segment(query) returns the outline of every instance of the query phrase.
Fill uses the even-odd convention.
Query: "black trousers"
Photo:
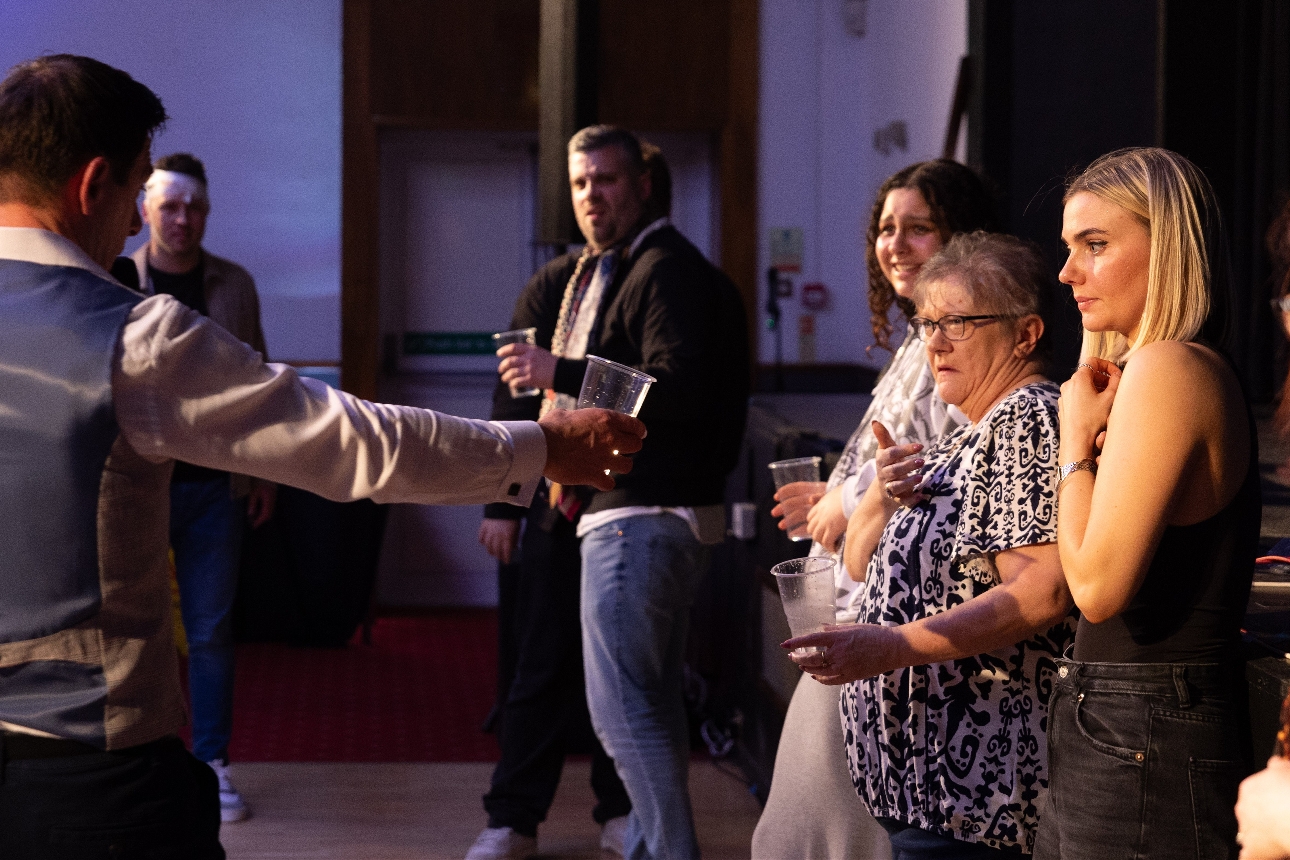
[[[592,818],[599,823],[627,814],[632,807],[614,766],[592,732],[587,706],[583,673],[579,602],[580,586],[580,542],[571,523],[552,512],[542,498],[534,500],[521,544],[517,578],[509,581],[503,568],[499,620],[501,682],[505,685],[508,668],[513,672],[504,695],[500,691],[496,727],[502,754],[484,801],[490,827],[510,827],[524,835],[536,835],[537,825],[545,819],[558,786],[566,753],[591,751],[592,760],[591,784],[597,799]]]
[[[220,817],[217,780],[211,769],[188,753],[179,738],[168,738],[116,752],[91,752],[43,757],[38,744],[16,739],[0,752],[0,857],[8,860],[224,860],[225,854],[219,842]]]

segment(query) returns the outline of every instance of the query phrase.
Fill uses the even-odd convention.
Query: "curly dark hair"
[[[994,199],[984,180],[973,170],[952,160],[938,159],[913,164],[890,176],[881,186],[874,202],[866,235],[866,258],[869,286],[868,296],[871,313],[871,324],[876,345],[891,351],[890,338],[893,328],[888,319],[888,311],[894,303],[908,319],[916,312],[913,303],[899,296],[879,266],[875,249],[881,216],[888,194],[895,189],[908,188],[917,190],[927,203],[944,243],[955,234],[980,230],[992,232],[999,230]]]

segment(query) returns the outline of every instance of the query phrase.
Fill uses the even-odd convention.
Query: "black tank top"
[[[1166,526],[1142,586],[1122,613],[1096,625],[1081,618],[1078,624],[1073,657],[1082,662],[1151,663],[1226,663],[1238,659],[1241,627],[1249,597],[1260,529],[1261,505],[1257,440],[1253,417],[1246,409],[1251,434],[1249,464],[1244,482],[1232,500],[1212,517],[1188,526]]]

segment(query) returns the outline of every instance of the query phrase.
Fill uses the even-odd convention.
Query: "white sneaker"
[[[624,815],[610,819],[603,824],[600,845],[602,850],[610,852],[619,857],[625,857],[625,839],[628,817]]]
[[[226,762],[218,759],[206,762],[214,771],[218,779],[221,822],[230,823],[246,820],[250,815],[250,811],[231,781],[231,766]]]
[[[466,854],[465,860],[526,860],[537,852],[537,837],[526,836],[518,833],[509,827],[494,828],[486,827]]]

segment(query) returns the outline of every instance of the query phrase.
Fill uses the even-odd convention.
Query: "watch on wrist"
[[[1072,474],[1078,471],[1087,471],[1096,477],[1097,465],[1095,459],[1091,458],[1086,458],[1081,460],[1066,464],[1060,467],[1058,487]]]

